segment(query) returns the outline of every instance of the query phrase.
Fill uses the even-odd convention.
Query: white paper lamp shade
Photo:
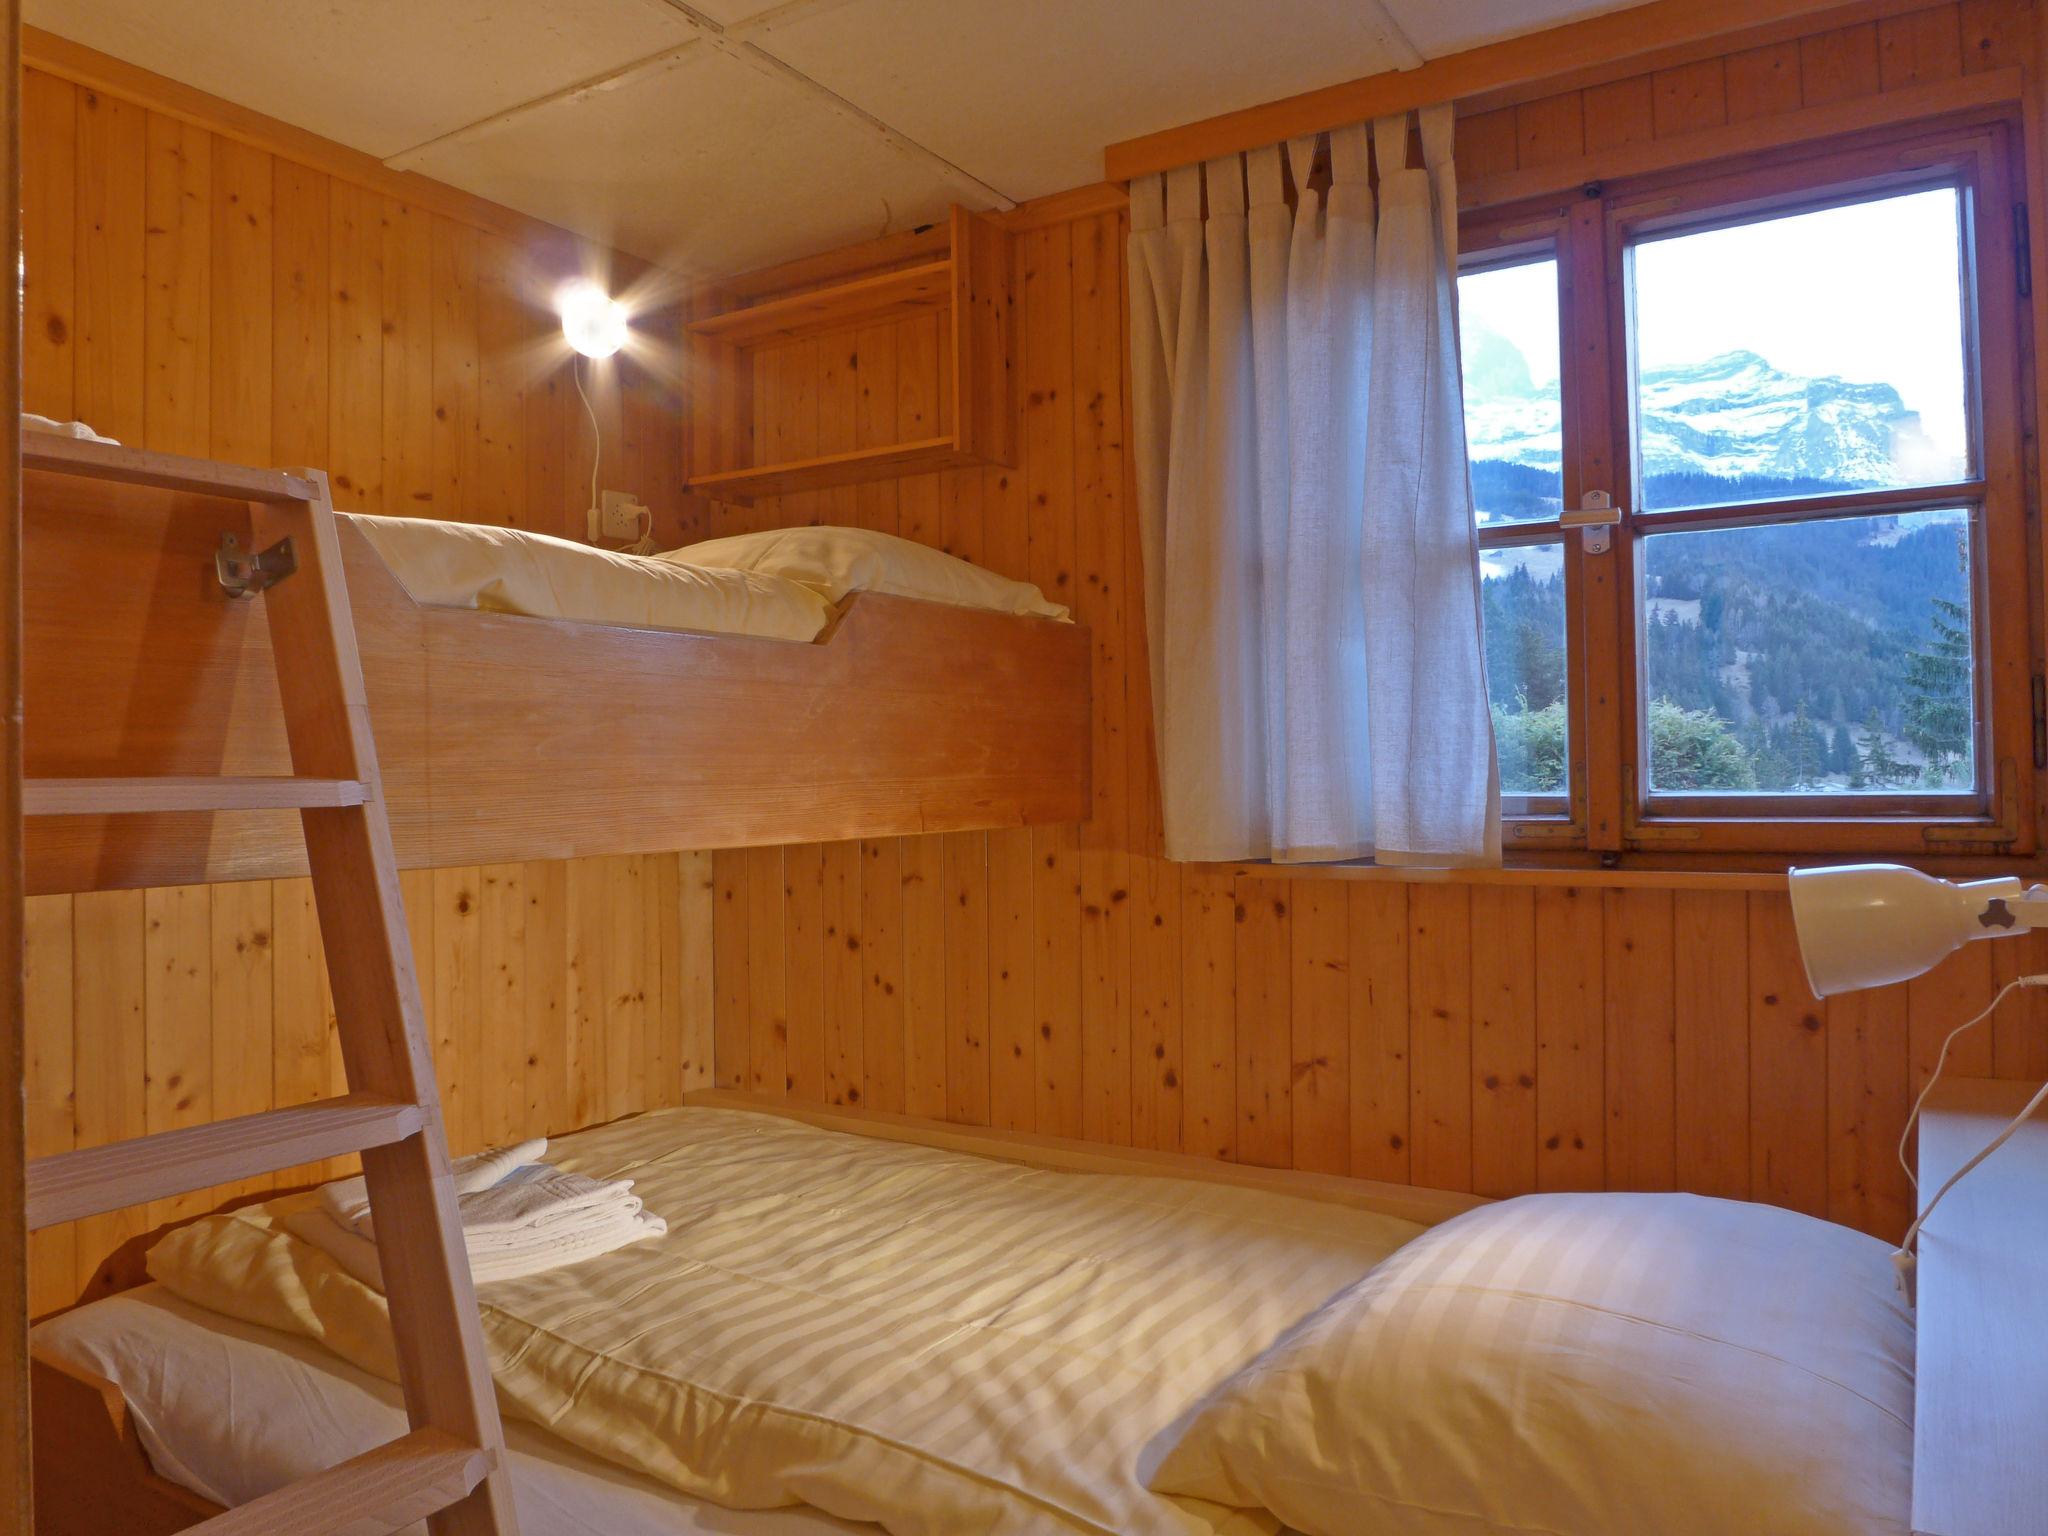
[[[1819,996],[1899,982],[1924,973],[1966,942],[2012,931],[2012,919],[1986,915],[1993,902],[2020,896],[2021,882],[2010,877],[1965,883],[1948,882],[1899,865],[1868,864],[1790,871],[1791,900],[1802,957],[1812,991]]]

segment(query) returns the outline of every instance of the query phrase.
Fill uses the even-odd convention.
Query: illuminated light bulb
[[[556,295],[564,336],[574,350],[595,360],[610,357],[625,344],[628,334],[628,314],[624,305],[613,299],[596,283],[585,280],[569,283]]]

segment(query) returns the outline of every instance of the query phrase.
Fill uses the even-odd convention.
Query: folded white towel
[[[80,440],[89,441],[118,446],[117,440],[101,435],[81,421],[61,421],[24,411],[21,418],[23,429]]]
[[[547,1142],[543,1136],[453,1160],[451,1167],[458,1197],[493,1189],[525,1165],[537,1163],[546,1152]],[[371,1210],[365,1179],[359,1176],[327,1184],[320,1189],[321,1203],[336,1222],[345,1227],[358,1226],[367,1228]]]
[[[667,1226],[663,1218],[639,1212],[551,1236],[518,1249],[496,1252],[471,1252],[470,1265],[473,1282],[480,1285],[537,1274],[596,1258],[634,1243],[666,1234]],[[338,1224],[321,1208],[309,1208],[284,1217],[285,1230],[320,1249],[356,1279],[381,1292],[383,1284],[377,1244]]]
[[[539,1236],[551,1236],[636,1215],[643,1204],[632,1192],[632,1180],[603,1181],[541,1165],[524,1169],[490,1189],[461,1195],[457,1202],[466,1242],[472,1253],[525,1246]],[[350,1230],[367,1239],[375,1240],[374,1221],[367,1215],[350,1225]]]

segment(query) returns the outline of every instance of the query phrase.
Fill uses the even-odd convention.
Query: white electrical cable
[[[1892,1255],[1900,1289],[1909,1304],[1914,1303],[1916,1259],[1913,1249],[1919,1233],[1942,1199],[1959,1181],[2010,1139],[2048,1097],[2048,1082],[2041,1089],[2002,1132],[1954,1172],[1923,1207]],[[2014,989],[2048,986],[2048,974],[2030,974],[2014,978],[2005,984],[1982,1011],[1950,1032],[1944,1040],[1928,1082],[1914,1102],[1899,1142],[1899,1158],[1917,1195],[1920,1186],[1906,1153],[1906,1144],[1929,1096],[1941,1076],[1953,1041],[1988,1018]]]
[[[1898,1142],[1898,1158],[1909,1182],[1917,1194],[1919,1189],[1917,1176],[1907,1151],[1907,1146],[1927,1098],[1940,1079],[1953,1044],[1960,1036],[1988,1019],[2011,992],[2018,988],[2048,986],[2048,973],[2018,976],[2005,984],[1983,1010],[1951,1031],[1943,1041],[1932,1073],[1912,1107]]]
[[[590,399],[585,390],[581,375],[582,357],[572,358],[572,377],[591,424],[594,444],[589,506],[594,513],[600,511],[599,482],[602,444],[600,426]],[[641,528],[639,539],[618,552],[641,556],[652,555],[658,551],[652,536],[652,511],[643,507],[640,518]]]
[[[593,511],[599,508],[598,490],[602,447],[601,430],[594,409],[584,387],[581,374],[582,358],[578,356],[572,358],[572,375],[578,395],[584,406],[592,427],[594,448],[589,505]]]

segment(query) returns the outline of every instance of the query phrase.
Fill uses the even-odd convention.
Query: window
[[[1601,191],[1574,208],[1468,221],[1459,292],[1468,446],[1479,535],[1486,650],[1510,846],[1579,845],[1598,851],[2029,850],[2032,747],[2028,560],[2018,454],[2019,313],[2002,130],[1986,127],[1949,140],[1908,139],[1734,174]],[[1622,511],[1616,525],[1580,531],[1562,519],[1598,491]]]
[[[1502,792],[1511,811],[1560,814],[1567,794],[1567,628],[1563,541],[1555,531],[1562,506],[1562,416],[1557,263],[1540,257],[1465,273],[1460,279],[1461,347],[1470,467],[1481,546],[1482,597],[1490,699],[1500,757]]]

